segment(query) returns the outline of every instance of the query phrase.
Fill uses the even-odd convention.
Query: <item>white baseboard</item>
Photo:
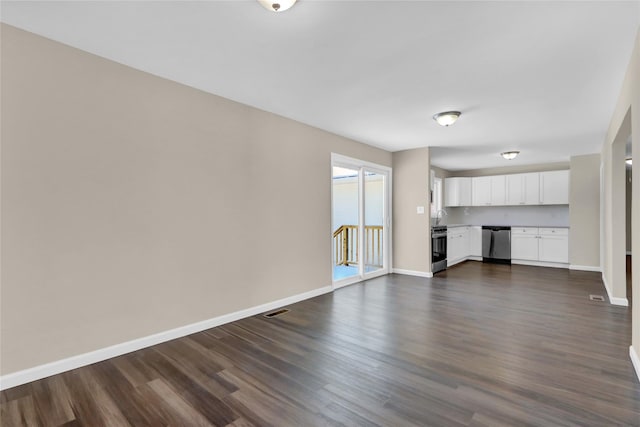
[[[449,262],[447,264],[447,268],[448,268],[463,262],[467,260],[466,258],[462,258],[455,261]]]
[[[483,260],[483,258],[478,256],[468,256],[457,260],[448,266],[449,267],[455,265],[456,265],[465,261],[471,260],[474,261],[478,261],[482,262]]]
[[[569,268],[569,264],[563,263],[556,263],[539,261],[517,260],[513,260],[512,258],[511,262],[512,264],[532,266],[546,267],[557,268],[565,268],[565,269]]]
[[[572,270],[585,271],[598,272],[602,272],[602,271],[601,267],[597,266],[593,266],[573,265],[569,265],[569,269]]]
[[[609,297],[611,305],[625,306],[629,306],[629,302],[627,298]]]
[[[630,358],[632,362],[634,368],[639,381],[640,381],[640,358],[638,354],[635,350],[633,346],[630,346],[629,350]]]
[[[392,271],[393,273],[421,277],[432,278],[434,273],[428,272],[417,271],[401,269],[393,268]]]
[[[224,315],[151,335],[60,360],[8,374],[0,376],[0,390],[6,389],[44,378],[67,371],[115,357],[158,344],[205,330],[288,305],[318,296],[332,291],[332,287],[328,286],[310,291]]]
[[[607,293],[607,295],[610,295],[610,291],[608,283],[606,280],[604,273],[603,271],[602,274],[602,279],[605,289]]]
[[[606,291],[610,302],[612,305],[627,306],[629,305],[628,299],[626,298],[613,297],[611,294],[611,290],[609,285],[606,280],[606,279],[603,272],[602,275],[602,280]]]
[[[349,278],[334,282],[333,285],[333,290],[336,290],[353,284],[362,282],[364,279],[360,278],[360,276],[357,276],[353,278]]]

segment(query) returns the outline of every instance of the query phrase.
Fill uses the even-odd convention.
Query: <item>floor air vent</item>
[[[589,296],[590,300],[595,301],[605,301],[604,297],[600,295],[591,295]]]
[[[272,318],[286,313],[290,311],[287,309],[279,309],[279,310],[265,314],[263,316],[268,318]]]

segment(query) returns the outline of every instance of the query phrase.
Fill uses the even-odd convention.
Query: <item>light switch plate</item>
[[[423,214],[425,213],[425,209],[424,206],[417,206],[417,214]]]

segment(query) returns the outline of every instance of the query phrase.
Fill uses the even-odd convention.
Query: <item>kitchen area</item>
[[[461,262],[469,260],[507,264],[519,264],[563,268],[569,268],[569,198],[570,172],[568,167],[562,169],[476,176],[471,172],[457,174],[436,169],[432,176],[434,184],[431,236],[432,242],[432,273],[436,273]]]

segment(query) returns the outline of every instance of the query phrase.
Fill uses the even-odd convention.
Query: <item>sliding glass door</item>
[[[385,174],[365,169],[364,170],[364,236],[363,249],[365,273],[377,271],[385,268],[384,257],[385,253],[384,248],[385,241],[384,236],[385,229],[384,225],[385,211],[384,207],[385,195]]]
[[[350,167],[332,166],[332,187],[333,213],[332,217],[333,243],[333,280],[337,281],[359,276],[359,220],[360,216],[359,201],[359,171]]]
[[[386,274],[389,270],[390,179],[391,169],[386,167],[334,154],[332,160],[332,266],[334,287],[339,287],[371,277]]]

